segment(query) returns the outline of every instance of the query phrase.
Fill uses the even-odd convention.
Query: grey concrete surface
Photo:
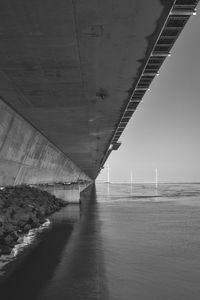
[[[82,192],[92,183],[88,182],[86,183],[81,183],[83,184],[77,183],[76,183],[69,185],[56,184],[52,186],[35,186],[37,187],[48,192],[58,198],[73,204],[74,203],[80,203],[81,193]]]
[[[144,67],[150,52],[157,39],[168,13],[174,2],[173,0],[86,0],[60,0],[26,1],[1,0],[0,12],[0,97],[30,122],[92,178],[96,177],[99,171],[109,143],[119,121],[123,108],[127,103],[137,81],[140,69]],[[1,152],[3,173],[2,180],[11,182],[20,183],[24,177],[28,181],[36,180],[39,171],[41,177],[48,181],[60,176],[62,172],[67,173],[71,166],[57,150],[31,128],[27,129],[22,138],[24,142],[19,144],[20,128],[24,126],[19,118],[15,118],[12,131],[3,143],[5,133],[3,129],[1,142],[4,144]],[[5,128],[11,124],[11,116],[8,111],[3,122]],[[11,169],[10,162],[11,156],[14,156]],[[63,168],[63,161],[70,166]],[[10,148],[10,141],[16,135]],[[27,169],[25,165],[32,165]],[[55,172],[54,165],[58,165]],[[43,171],[48,168],[48,172]]]
[[[89,177],[64,154],[52,144],[42,135],[26,121],[0,100],[0,185],[3,186],[7,185],[32,184],[58,182],[66,182],[91,181]]]

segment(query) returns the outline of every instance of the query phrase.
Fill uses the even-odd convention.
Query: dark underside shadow
[[[19,259],[17,265],[7,278],[0,283],[0,299],[5,300],[81,300],[85,299],[90,300],[109,300],[106,281],[104,258],[101,234],[101,222],[99,219],[98,205],[96,203],[96,194],[94,188],[90,195],[83,195],[80,209],[78,205],[71,206],[71,210],[67,207],[54,215],[52,219],[52,226],[47,230],[42,232],[36,245],[27,251],[28,253],[22,254],[23,259]]]
[[[63,250],[71,235],[74,225],[73,221],[67,220],[62,220],[62,222],[54,223],[50,229],[46,231],[40,236],[40,240],[36,247],[33,247],[28,254],[24,257],[20,263],[12,273],[4,280],[0,284],[0,296],[2,300],[16,300],[20,299],[25,300],[32,300],[36,299],[41,290],[51,279],[53,275],[54,271],[60,260],[61,255]]]

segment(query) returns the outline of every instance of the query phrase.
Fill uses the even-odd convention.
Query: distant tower
[[[133,191],[133,174],[131,169],[130,173],[130,177],[131,187],[131,195]]]
[[[130,174],[130,180],[132,186],[133,183],[133,174],[131,169]]]
[[[155,179],[156,189],[158,185],[158,169],[156,167],[155,172]]]
[[[107,165],[107,183],[110,183],[110,174],[109,171],[110,173],[109,164],[107,164]]]

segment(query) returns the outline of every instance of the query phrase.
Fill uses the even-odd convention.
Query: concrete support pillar
[[[85,190],[90,184],[90,182],[86,182],[84,183],[75,183],[68,185],[64,185],[60,184],[45,186],[36,186],[39,188],[43,190],[47,191],[56,197],[71,203],[80,203],[81,192]]]

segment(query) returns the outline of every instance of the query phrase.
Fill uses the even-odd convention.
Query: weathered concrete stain
[[[147,50],[157,41],[158,34],[154,34],[156,28],[160,29],[166,19],[162,17],[163,11],[168,11],[173,4],[174,0],[109,0],[68,1],[64,0],[54,1],[32,1],[22,0],[17,2],[13,1],[2,0],[0,24],[1,31],[0,48],[0,96],[42,132],[86,173],[93,178],[97,176],[113,131],[121,116],[121,109],[127,102],[130,97],[130,91],[138,78],[138,71],[145,63]],[[36,174],[39,167],[51,169],[60,164],[57,151],[50,146],[44,140],[44,148],[38,142],[25,146],[31,150],[25,159],[22,145],[20,151],[16,153],[8,147],[9,155],[15,154],[17,162],[24,159],[24,164],[29,164],[33,159],[35,169],[30,171]],[[77,171],[68,162],[67,173],[73,174],[73,178],[77,179]],[[37,159],[36,153],[42,151],[41,158]],[[62,168],[56,170],[57,174],[61,174]],[[30,173],[27,169],[19,172]],[[16,134],[20,135],[16,128]],[[150,40],[146,39],[151,36]]]
[[[50,193],[56,197],[63,200],[67,201],[71,203],[79,203],[80,199],[80,193],[86,189],[89,185],[88,183],[84,183],[80,184],[76,183],[77,184],[65,185],[60,185],[58,184],[53,186],[39,187],[40,188]]]
[[[1,100],[0,101],[0,185],[15,185],[24,183],[31,184],[61,182],[76,182],[79,180],[83,180],[91,181],[89,177],[65,155],[32,126]]]

